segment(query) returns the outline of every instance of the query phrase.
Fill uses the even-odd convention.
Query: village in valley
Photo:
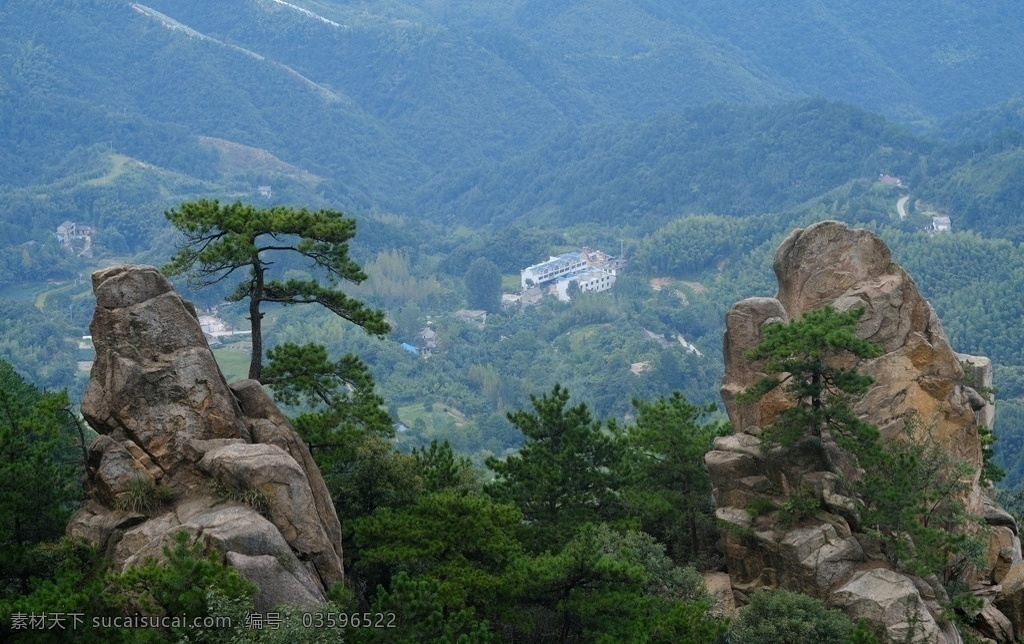
[[[627,261],[623,255],[611,255],[603,251],[585,246],[578,250],[564,253],[521,269],[517,291],[501,293],[500,305],[503,312],[510,313],[536,306],[547,297],[569,303],[575,294],[606,292],[612,290]],[[224,304],[200,312],[200,322],[211,348],[217,350],[219,360],[223,358],[223,350],[228,350],[240,360],[251,346],[250,330],[236,328],[222,318],[221,314]],[[898,177],[883,173],[877,176],[877,182],[900,189],[895,211],[902,221],[912,216],[930,221],[923,230],[929,234],[949,233],[952,229],[950,217],[937,211],[920,200],[912,202],[908,186]],[[57,227],[56,236],[61,245],[82,255],[91,256],[94,228],[69,220]],[[427,358],[443,349],[443,340],[428,315],[427,320],[415,339],[408,338],[399,343],[403,350],[418,357]],[[677,343],[690,353],[699,357],[704,355],[679,332],[664,334],[644,330],[645,337],[664,348]],[[450,314],[462,323],[484,327],[489,311],[477,309],[459,309]],[[80,340],[79,370],[88,370],[92,363],[84,354],[93,352],[89,336]],[[651,369],[649,364],[641,362],[631,365],[633,374],[640,375]],[[269,198],[271,187],[262,185],[258,188],[260,197]],[[652,289],[659,290],[662,285],[652,279]],[[680,292],[681,302],[686,305],[685,297]]]
[[[576,251],[566,252],[521,269],[518,288],[515,292],[501,294],[500,304],[502,312],[511,313],[538,305],[547,297],[562,302],[570,302],[575,294],[608,292],[614,288],[617,279],[626,265],[625,258],[585,246]],[[224,360],[225,350],[231,356],[227,361],[240,363],[251,347],[250,330],[235,327],[221,316],[226,303],[199,312],[201,326],[209,344],[216,352],[219,360]],[[428,315],[426,323],[415,337],[398,342],[402,349],[420,358],[428,358],[443,349],[443,338]],[[56,231],[57,238],[65,248],[86,254],[91,252],[92,228],[69,220],[61,224]],[[679,332],[661,334],[644,329],[645,338],[665,348],[678,343],[686,351],[696,356],[704,355]],[[932,220],[926,231],[933,234],[951,231],[950,218],[930,210],[926,204],[919,202],[912,205],[918,215],[927,214]],[[487,323],[488,311],[476,309],[458,309],[449,315],[465,324],[482,327]],[[896,177],[881,173],[878,178],[879,182],[900,188],[903,193],[897,204],[897,212],[902,220],[907,218],[909,195],[903,182]],[[91,338],[87,336],[80,340],[79,371],[87,371],[91,366]],[[640,362],[631,365],[631,371],[638,376],[650,370],[651,364]],[[652,279],[652,289],[659,290],[663,285]],[[686,305],[685,295],[678,291],[682,304]],[[229,376],[241,377],[242,373],[233,371]]]

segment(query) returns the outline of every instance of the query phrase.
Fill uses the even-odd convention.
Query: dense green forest
[[[700,570],[714,569],[718,557],[709,478],[700,458],[714,437],[730,429],[705,417],[712,408],[689,405],[680,395],[635,402],[636,421],[625,425],[597,419],[562,386],[531,399],[531,406],[508,415],[509,422],[525,439],[519,454],[487,462],[497,477],[485,482],[481,470],[438,441],[405,455],[391,448],[385,434],[369,429],[316,454],[336,504],[343,508],[347,583],[330,589],[330,603],[312,615],[281,606],[273,624],[249,622],[255,588],[182,531],[164,551],[166,562],[149,561],[124,573],[113,573],[97,550],[60,536],[65,521],[77,504],[87,430],[75,421],[64,394],[46,394],[22,380],[5,362],[0,364],[0,548],[0,635],[17,641],[152,642],[311,642],[328,641],[407,642],[588,641],[717,642],[757,642],[784,632],[812,632],[828,641],[875,641],[871,633],[810,597],[783,591],[755,595],[751,609],[733,623],[712,612]],[[130,497],[133,510],[151,515],[161,510],[159,504],[142,493]],[[785,614],[799,615],[799,625],[788,624]]]
[[[786,196],[793,179],[763,183],[742,199],[721,179],[722,194],[703,205],[659,212],[651,204],[663,192],[632,208],[649,216],[616,215],[614,223],[563,221],[572,208],[552,208],[533,225],[514,222],[482,230],[406,215],[371,213],[360,215],[353,253],[372,278],[354,293],[388,312],[395,331],[387,342],[359,337],[316,316],[282,316],[268,327],[271,344],[313,337],[339,354],[353,350],[370,364],[396,420],[410,429],[399,437],[409,447],[444,437],[476,459],[517,446],[503,415],[526,404],[530,395],[560,382],[580,393],[601,416],[627,416],[632,399],[682,391],[694,402],[714,402],[721,371],[720,345],[724,313],[738,298],[771,293],[770,264],[773,251],[789,229],[829,217],[872,228],[886,240],[938,311],[956,350],[990,356],[995,361],[1001,404],[998,453],[1008,466],[1020,451],[1013,422],[1024,360],[1018,343],[1020,282],[1022,271],[1013,199],[1003,199],[972,233],[970,216],[954,216],[952,234],[927,235],[930,209],[959,213],[941,206],[946,187],[959,176],[972,178],[957,194],[988,204],[987,189],[1013,190],[1008,136],[976,146],[968,161],[966,152],[904,133],[870,115],[862,116],[875,126],[865,131],[847,123],[826,140],[858,141],[863,151],[896,149],[871,143],[901,141],[918,153],[895,167],[910,168],[906,188],[878,182],[869,164],[834,168],[814,180],[803,201]],[[39,213],[39,217],[9,220],[7,249],[0,267],[9,323],[0,334],[3,356],[40,385],[81,392],[84,375],[73,364],[90,356],[77,346],[87,330],[92,305],[86,275],[97,266],[126,259],[162,265],[176,241],[160,213],[204,187],[96,149],[80,157],[107,164],[99,183],[95,178],[9,190],[1,197],[10,212]],[[535,308],[495,310],[481,329],[458,320],[451,313],[470,304],[467,272],[476,260],[487,260],[505,276],[505,292],[515,292],[518,270],[553,254],[586,245],[624,254],[629,262],[612,293],[588,294],[570,303],[547,301]],[[817,102],[804,102],[763,110],[739,108],[720,118],[723,130],[737,134],[710,138],[715,146],[732,138],[744,153],[736,171],[752,167],[765,148],[751,145],[751,133],[780,116],[774,136],[763,140],[777,150],[776,176],[794,176],[798,167],[814,165],[816,147],[804,148],[799,133],[841,115],[857,116],[853,107]],[[66,249],[53,238],[56,225],[71,217],[95,227],[88,254],[79,239]],[[409,355],[398,344],[422,345],[421,332],[429,326],[439,337],[440,350],[426,361]],[[228,292],[216,289],[187,295],[202,306],[216,306]],[[647,335],[681,335],[701,352],[699,356],[675,342],[664,347]],[[894,204],[902,195],[910,195],[908,219],[900,220]],[[221,310],[238,327],[246,326],[243,311]],[[774,211],[759,211],[754,196],[760,191],[766,203],[776,199]],[[699,167],[708,145],[695,145],[693,168]],[[972,174],[980,166],[999,170],[995,176]],[[551,203],[570,203],[571,196],[549,197]],[[650,366],[640,374],[630,371],[638,363]],[[716,147],[726,161],[737,156]],[[315,204],[324,197],[302,192]],[[612,190],[607,199],[629,198]],[[671,172],[664,185],[678,185]],[[668,120],[658,132],[673,131]],[[608,158],[631,158],[626,151]]]

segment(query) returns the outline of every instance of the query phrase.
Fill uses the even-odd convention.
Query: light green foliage
[[[364,263],[365,271],[370,278],[352,290],[363,298],[371,298],[379,306],[385,306],[391,309],[422,305],[435,302],[443,293],[445,288],[432,273],[424,274],[421,267],[412,264],[408,253],[392,248],[378,252],[372,259]],[[389,246],[397,241],[393,238],[385,241]],[[402,222],[404,226],[409,226],[409,222]]]
[[[1006,471],[995,462],[996,451],[995,450],[996,436],[994,431],[983,425],[977,425],[978,437],[982,453],[982,467],[979,480],[979,483],[984,486],[993,485],[1003,480],[1006,476]]]
[[[271,499],[265,492],[257,488],[248,486],[238,486],[217,480],[212,485],[214,495],[223,500],[241,504],[247,506],[263,516],[268,516],[271,506]]]
[[[487,488],[496,499],[513,502],[522,512],[526,521],[523,530],[529,551],[540,552],[566,544],[575,526],[612,518],[620,513],[619,502],[614,491],[617,486],[616,475],[611,469],[621,460],[621,442],[602,428],[602,423],[592,418],[584,403],[569,408],[569,391],[556,384],[551,393],[539,397],[531,396],[533,412],[522,410],[508,414],[509,419],[525,436],[526,440],[520,452],[503,460],[489,458],[486,463],[498,476]]]
[[[715,263],[736,255],[742,249],[752,244],[751,223],[748,219],[710,215],[693,215],[672,220],[645,238],[636,252],[635,260],[649,275],[681,277],[697,275],[704,271],[715,267]]]
[[[75,328],[68,324],[61,311],[43,311],[28,302],[2,301],[3,322],[0,326],[0,359],[14,367],[19,373],[30,374],[30,380],[38,387],[71,390],[82,385],[75,382],[74,345],[68,340],[78,334]]]
[[[266,622],[259,629],[250,621],[251,628],[246,625],[246,619],[253,611],[251,599],[245,595],[230,595],[218,589],[207,590],[207,602],[211,615],[229,619],[233,628],[218,630],[207,630],[197,635],[188,633],[189,641],[216,644],[336,644],[342,634],[346,633],[344,641],[352,641],[347,635],[355,629],[346,629],[310,626],[318,616],[326,624],[326,615],[358,615],[362,619],[358,606],[344,605],[332,602],[317,607],[315,612],[286,605],[277,607],[274,611],[280,619],[273,627]]]
[[[710,479],[703,459],[714,438],[728,432],[728,427],[720,422],[701,423],[702,418],[716,409],[713,405],[702,407],[689,404],[678,391],[668,398],[663,397],[652,403],[635,399],[636,421],[625,430],[626,447],[622,464],[623,488],[622,498],[628,515],[638,517],[642,528],[668,546],[670,555],[677,561],[696,562],[702,555],[707,556],[717,539]]]
[[[128,488],[118,496],[115,509],[136,513],[150,514],[166,506],[173,498],[173,492],[167,488],[159,485],[151,479],[144,476],[139,475],[132,478],[128,483]]]
[[[767,435],[772,440],[789,446],[805,436],[821,437],[823,431],[828,430],[840,446],[854,451],[872,444],[878,437],[877,429],[863,422],[852,413],[849,404],[850,397],[864,393],[872,382],[871,378],[836,364],[837,359],[848,356],[864,359],[881,356],[881,348],[856,336],[856,322],[865,310],[855,309],[840,313],[830,306],[825,306],[787,324],[776,323],[764,327],[762,342],[744,354],[748,360],[764,360],[764,371],[769,374],[737,396],[737,402],[752,402],[781,386],[795,404],[779,413]]]
[[[381,311],[368,308],[338,289],[338,282],[361,283],[367,276],[348,255],[348,243],[355,234],[355,221],[331,210],[308,211],[284,207],[259,209],[238,202],[223,207],[216,201],[203,201],[184,204],[166,213],[167,219],[184,234],[184,242],[163,270],[169,276],[187,274],[191,285],[198,288],[216,283],[233,276],[236,271],[242,271],[244,276],[227,300],[232,301],[248,300],[253,346],[249,377],[260,380],[263,355],[262,308],[265,303],[295,304],[315,303],[377,335],[384,335],[390,330]],[[292,253],[309,261],[311,270],[324,276],[326,286],[314,277],[289,277],[283,281],[268,278],[268,272],[275,263],[291,258]]]
[[[737,644],[844,644],[854,630],[848,619],[839,610],[827,608],[821,601],[802,594],[780,589],[773,591],[760,591],[753,594],[749,605],[741,610],[730,626],[730,642]],[[862,642],[865,635],[862,630],[858,635]]]

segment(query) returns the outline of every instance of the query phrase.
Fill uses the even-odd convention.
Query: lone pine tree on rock
[[[850,408],[849,398],[865,393],[874,380],[846,366],[851,358],[868,359],[880,356],[882,352],[880,346],[856,336],[856,323],[865,310],[861,308],[840,312],[831,306],[825,306],[787,324],[773,323],[764,328],[762,341],[743,355],[750,360],[765,360],[764,369],[767,374],[737,396],[738,402],[754,402],[780,386],[796,403],[779,413],[768,433],[769,439],[789,446],[805,436],[821,437],[824,430],[828,430],[839,445],[848,449],[873,443],[878,437],[877,428],[859,419]]]
[[[355,235],[356,222],[338,212],[327,209],[312,211],[281,206],[261,210],[239,202],[224,207],[217,201],[203,200],[184,204],[165,213],[167,219],[185,235],[184,242],[162,271],[168,276],[186,274],[193,289],[215,284],[241,271],[248,273],[227,298],[230,302],[248,299],[253,341],[249,377],[261,381],[263,352],[262,321],[264,303],[299,304],[315,303],[379,336],[390,332],[382,311],[366,307],[362,302],[348,296],[336,286],[341,282],[360,283],[368,277],[348,255],[348,243]],[[323,284],[317,277],[273,279],[268,276],[275,259],[289,254],[301,256],[311,262],[310,269],[323,277]]]

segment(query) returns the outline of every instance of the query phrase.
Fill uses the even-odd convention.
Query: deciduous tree
[[[467,289],[470,308],[485,310],[489,312],[497,311],[500,306],[501,292],[501,274],[499,268],[491,261],[481,257],[471,262],[464,276],[464,283]]]

